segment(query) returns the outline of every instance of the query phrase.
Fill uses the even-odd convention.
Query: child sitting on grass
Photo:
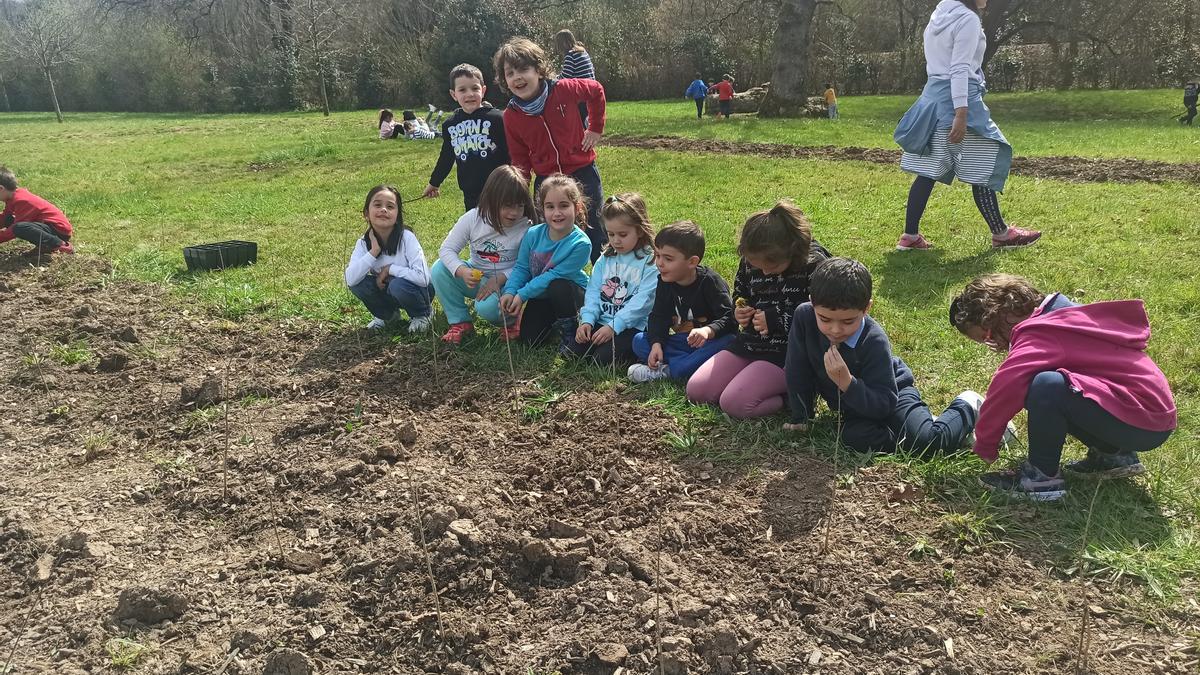
[[[419,241],[403,220],[401,197],[397,189],[389,185],[378,185],[368,191],[362,214],[368,225],[366,232],[357,242],[345,272],[345,282],[353,294],[361,300],[374,317],[366,327],[370,329],[380,329],[402,308],[410,315],[409,333],[425,332],[431,328],[432,294],[429,270]]]
[[[0,165],[0,199],[4,204],[3,213],[0,217],[0,244],[16,238],[33,244],[34,248],[22,254],[28,256],[48,256],[54,253],[71,254],[75,251],[70,241],[73,231],[72,225],[60,209],[48,201],[18,186],[14,173],[6,167]]]
[[[409,140],[423,140],[440,138],[441,134],[439,127],[445,113],[436,109],[431,103],[425,120],[418,119],[413,111],[409,110],[403,111],[403,125],[405,138]],[[436,112],[438,119],[432,120]]]
[[[569,354],[589,358],[598,365],[627,364],[635,359],[632,344],[635,336],[644,329],[655,295],[658,274],[654,265],[653,232],[642,196],[635,193],[621,193],[608,198],[600,211],[609,242],[599,260],[594,264],[574,341],[568,341]]]
[[[403,134],[404,130],[403,126],[394,120],[394,113],[389,109],[380,109],[378,124],[380,140],[386,140],[395,139],[399,137]]]
[[[669,377],[685,383],[700,365],[725,348],[735,337],[731,334],[715,337],[733,323],[733,304],[727,284],[719,275],[700,263],[705,253],[705,237],[700,227],[691,221],[679,221],[661,229],[654,239],[655,257],[659,278],[646,330],[634,336],[633,349],[640,362],[629,367],[627,374],[632,382],[645,382]]]
[[[791,421],[783,428],[794,431],[805,431],[815,411],[815,395],[820,394],[831,410],[842,416],[841,442],[857,452],[889,452],[898,449],[924,454],[956,451],[970,442],[983,398],[971,390],[961,393],[940,416],[934,417],[914,386],[914,376],[906,364],[892,353],[890,342],[883,328],[868,315],[872,302],[872,275],[861,262],[844,258],[833,258],[822,263],[812,275],[809,288],[811,301],[798,307],[791,324],[786,365]]]
[[[1104,478],[1139,475],[1144,469],[1137,455],[1161,446],[1177,426],[1177,410],[1167,379],[1146,351],[1151,329],[1142,300],[1124,300],[1078,305],[1059,293],[1043,294],[1023,277],[993,273],[973,280],[950,304],[950,322],[968,338],[1008,354],[993,377],[976,426],[974,452],[989,463],[995,461],[1004,427],[1023,407],[1028,411],[1029,457],[1013,470],[985,473],[980,480],[986,488],[1037,501],[1055,501],[1066,495],[1066,485],[1058,469],[1067,434],[1076,437],[1088,447],[1086,459],[1066,464],[1066,471]]]

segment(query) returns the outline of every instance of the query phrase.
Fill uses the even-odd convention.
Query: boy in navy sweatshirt
[[[510,163],[503,123],[503,113],[490,105],[484,98],[486,90],[482,73],[477,67],[463,63],[450,71],[450,96],[461,106],[442,125],[442,147],[440,155],[424,193],[424,197],[437,197],[440,193],[440,186],[457,163],[459,186],[463,193],[465,211],[477,208],[480,194],[487,179],[495,168]]]
[[[890,342],[882,327],[867,315],[872,299],[872,278],[867,268],[858,261],[834,257],[822,263],[810,277],[810,302],[797,307],[791,326],[785,367],[791,418],[786,430],[805,431],[814,413],[815,396],[819,393],[832,410],[843,416],[842,443],[857,452],[891,452],[897,448],[923,454],[953,451],[973,445],[973,431],[983,398],[970,390],[960,394],[940,416],[934,417],[914,386],[913,374],[906,364],[892,353]]]

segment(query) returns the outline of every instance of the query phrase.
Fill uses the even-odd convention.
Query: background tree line
[[[481,66],[490,79],[490,56],[505,38],[525,34],[550,48],[554,31],[567,26],[586,44],[611,99],[677,97],[697,71],[710,80],[731,72],[741,88],[770,80],[779,60],[785,61],[812,93],[829,80],[846,93],[915,92],[925,79],[920,37],[935,0],[353,0],[0,0],[0,110],[51,110],[56,96],[64,109],[76,111],[171,111],[208,112],[362,108],[430,102],[449,108],[445,72],[463,60]],[[990,40],[987,67],[991,89],[1175,86],[1200,72],[1200,1],[1182,0],[992,0],[984,23]],[[803,34],[784,28],[799,21],[809,24]],[[776,50],[776,33],[785,37]],[[501,100],[494,86],[489,97]]]

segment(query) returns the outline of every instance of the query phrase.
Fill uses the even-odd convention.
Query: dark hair
[[[654,245],[659,248],[669,246],[678,250],[688,257],[695,256],[702,260],[705,253],[705,237],[701,228],[691,220],[682,220],[670,224],[661,229],[655,237]]]
[[[524,37],[514,37],[505,42],[497,51],[493,58],[493,64],[495,81],[502,91],[509,93],[504,75],[505,65],[509,64],[515,69],[530,67],[535,68],[542,79],[549,79],[552,74],[549,61],[543,49],[531,40]]]
[[[791,266],[804,265],[808,260],[812,242],[811,225],[802,211],[788,200],[782,200],[769,210],[760,211],[750,215],[743,228],[738,247],[738,254],[744,258],[749,255],[760,256],[777,263],[788,261]]]
[[[14,191],[19,187],[14,173],[5,166],[0,166],[0,187],[10,191]]]
[[[484,77],[480,69],[468,63],[463,63],[452,68],[449,74],[450,88],[452,91],[456,86],[456,80],[461,77],[470,77],[478,80],[481,85],[485,85]]]
[[[826,83],[825,86],[827,89],[832,88],[832,84],[830,83]]]
[[[394,119],[394,115],[392,111],[385,108],[380,110],[379,117],[378,126],[382,126],[384,122],[389,120]]]
[[[572,32],[568,29],[561,29],[554,37],[555,44],[559,51],[565,54],[574,51],[585,51],[584,45],[576,39]]]
[[[538,212],[544,216],[544,203],[549,192],[554,189],[561,189],[565,191],[568,199],[576,205],[575,224],[582,229],[587,229],[587,210],[588,200],[579,182],[573,177],[559,173],[555,173],[544,180],[538,189],[535,202]]]
[[[851,310],[866,311],[872,298],[872,277],[867,267],[860,262],[849,258],[835,257],[820,263],[810,277],[809,284],[810,299],[813,305],[835,310]]]
[[[949,322],[964,334],[971,325],[978,326],[995,334],[999,333],[1010,324],[1030,317],[1046,296],[1025,278],[1015,275],[998,273],[980,276],[968,283],[962,292],[950,302]]]
[[[654,236],[653,226],[648,217],[647,210],[644,200],[640,194],[628,192],[613,195],[606,199],[602,206],[600,215],[602,221],[619,219],[631,224],[638,233],[638,237],[635,249],[635,256],[640,258],[642,253],[652,253],[652,244]],[[603,256],[614,256],[618,254],[609,243],[603,250]]]
[[[385,242],[381,242],[383,252],[393,256],[400,250],[404,229],[412,229],[404,223],[403,214],[403,201],[397,188],[387,184],[381,184],[372,188],[367,194],[363,208],[363,215],[368,221],[368,226],[362,238],[369,249],[371,244],[369,235],[372,228],[369,222],[368,211],[372,200],[379,192],[386,191],[392,192],[396,199],[397,205],[397,213],[395,226],[391,234]]]
[[[977,0],[958,0],[966,7],[977,14],[982,14],[981,10],[978,8],[978,4]]]
[[[488,178],[480,194],[477,213],[499,234],[504,234],[500,209],[505,206],[518,205],[522,206],[524,216],[532,221],[538,217],[528,187],[528,181],[522,172],[514,166],[505,164],[494,169]]]
[[[732,77],[728,74],[724,74],[722,77],[723,80],[730,81],[732,80]]]
[[[416,121],[416,116],[413,110],[407,109],[402,111],[402,119],[405,121]]]

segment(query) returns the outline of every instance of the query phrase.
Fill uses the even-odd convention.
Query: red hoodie
[[[977,422],[974,452],[987,462],[994,462],[1007,423],[1023,408],[1029,385],[1038,372],[1056,371],[1063,374],[1072,388],[1126,424],[1150,431],[1171,431],[1177,426],[1177,411],[1168,382],[1162,372],[1145,351],[1150,334],[1149,323],[1142,300],[1123,300],[1068,307],[1044,314],[1044,304],[1030,318],[1014,326],[1010,339],[1010,352],[993,377]]]
[[[0,218],[0,243],[7,242],[15,237],[11,226],[16,223],[25,222],[39,222],[51,225],[60,235],[72,236],[73,228],[63,212],[51,203],[23,188],[18,187],[11,198],[5,202],[5,208]]]
[[[587,103],[589,130],[602,134],[604,130],[606,105],[604,88],[598,81],[586,79],[561,79],[554,82],[541,115],[529,115],[511,105],[505,108],[503,115],[505,132],[511,163],[527,175],[547,176],[558,173],[570,174],[594,162],[596,155],[594,149],[586,151],[582,149],[584,130],[578,107],[579,103]]]

